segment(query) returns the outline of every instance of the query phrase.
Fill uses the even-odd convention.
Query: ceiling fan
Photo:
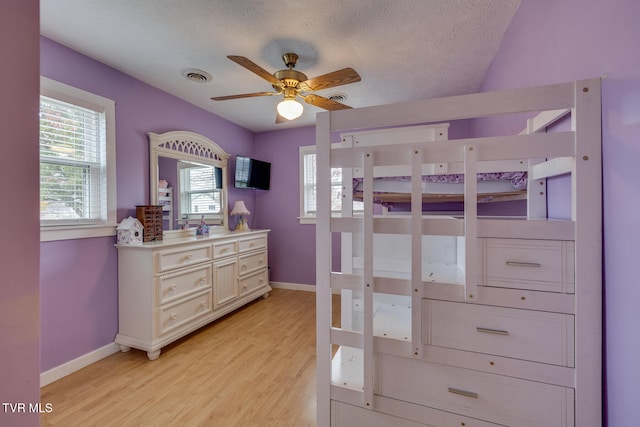
[[[304,74],[293,69],[297,63],[298,55],[294,53],[285,53],[282,57],[287,69],[279,70],[272,74],[245,57],[229,55],[228,58],[271,83],[275,92],[261,92],[215,97],[210,99],[218,101],[242,98],[279,95],[283,95],[284,99],[277,105],[277,112],[276,123],[280,123],[286,120],[292,120],[299,117],[303,111],[303,106],[296,101],[296,97],[300,97],[310,104],[330,111],[352,108],[344,104],[312,93],[307,93],[342,85],[359,82],[361,79],[357,72],[351,68],[345,68],[310,79]]]

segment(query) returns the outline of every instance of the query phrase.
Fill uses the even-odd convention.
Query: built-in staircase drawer
[[[486,238],[484,242],[484,273],[485,285],[489,286],[542,291],[568,293],[574,293],[574,242],[570,241],[507,239]]]
[[[211,245],[204,246],[182,247],[178,249],[172,250],[170,249],[162,251],[157,254],[158,260],[158,271],[162,272],[199,263],[206,261],[211,260]]]
[[[471,417],[506,426],[547,427],[574,427],[574,389],[477,371],[384,354],[380,354],[375,363],[378,382],[376,393],[383,396]]]
[[[573,367],[575,355],[574,350],[574,316],[565,314],[443,301],[423,299],[423,340],[425,344],[508,357],[563,366]]]
[[[209,291],[199,294],[185,300],[180,300],[173,303],[170,303],[158,308],[159,329],[159,335],[166,334],[184,326],[190,322],[212,312],[212,292]]]
[[[212,268],[210,264],[203,267],[198,267],[190,269],[182,270],[178,273],[172,273],[161,276],[157,279],[159,284],[158,287],[159,305],[175,300],[192,293],[211,288],[212,274]]]

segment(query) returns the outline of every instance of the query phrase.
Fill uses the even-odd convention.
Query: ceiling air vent
[[[201,83],[208,82],[212,80],[212,76],[208,73],[204,71],[195,69],[188,69],[181,74],[187,79],[191,81]]]
[[[326,96],[326,98],[336,102],[342,103],[347,99],[347,95],[343,93],[333,93]]]

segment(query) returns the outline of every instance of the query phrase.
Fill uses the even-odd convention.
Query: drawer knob
[[[249,246],[251,247],[249,248],[252,248],[256,246],[257,245],[253,242],[251,242]]]
[[[247,289],[248,287],[248,283],[247,285],[246,283],[242,285],[243,290],[244,289]]]
[[[478,394],[477,393],[459,389],[450,387],[449,386],[448,391],[451,393],[473,398],[478,398]]]
[[[176,320],[178,318],[178,314],[177,313],[173,313],[170,315],[170,319],[172,320]]]
[[[259,281],[260,284],[263,284],[264,283],[264,279],[262,278],[260,278]]]
[[[201,301],[200,304],[201,307],[204,308],[207,306],[207,301],[205,300],[203,301]]]
[[[247,269],[248,265],[247,267],[247,264],[242,264],[241,269]]]
[[[227,248],[222,248],[220,252],[222,254],[226,253],[230,250]]]
[[[506,265],[510,266],[521,267],[541,267],[543,266],[539,263],[526,262],[506,261]]]
[[[199,280],[201,283],[205,283],[206,281],[206,276],[202,276]]]
[[[258,262],[260,264],[264,263],[264,259],[262,258],[260,258]]]
[[[177,290],[178,287],[177,284],[172,284],[170,287],[170,291],[174,291]]]
[[[509,332],[505,330],[501,330],[495,329],[490,328],[476,327],[477,332],[493,334],[500,335],[509,335]]]

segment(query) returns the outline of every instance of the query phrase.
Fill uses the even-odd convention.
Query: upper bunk
[[[575,190],[576,179],[589,181],[590,164],[598,165],[600,145],[588,136],[600,133],[584,115],[577,114],[578,109],[599,111],[599,105],[590,106],[589,90],[599,91],[599,79],[499,92],[458,96],[322,114],[318,115],[317,142],[318,182],[322,182],[322,163],[342,170],[342,211],[331,213],[332,231],[348,231],[350,222],[363,216],[370,205],[375,229],[407,229],[407,222],[420,221],[426,235],[434,224],[444,235],[464,235],[471,221],[476,221],[478,235],[499,235],[505,230],[513,230],[513,219],[520,219],[516,237],[553,237],[571,240],[574,235],[573,224],[579,211]],[[425,216],[443,213],[451,220],[444,222]],[[464,122],[465,132],[450,132]],[[419,220],[410,218],[417,211],[424,216]]]

